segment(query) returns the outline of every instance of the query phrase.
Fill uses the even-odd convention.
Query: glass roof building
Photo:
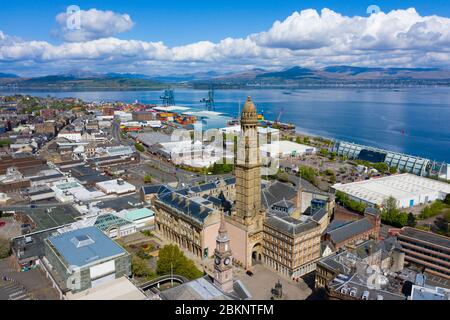
[[[431,162],[427,159],[404,154],[372,147],[360,145],[343,141],[337,141],[332,148],[332,152],[336,152],[336,154],[347,157],[351,159],[355,159],[373,162],[383,162],[391,167],[395,167],[402,171],[415,174],[421,176],[429,174],[431,169]]]

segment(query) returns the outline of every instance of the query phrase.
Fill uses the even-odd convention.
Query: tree
[[[144,177],[144,183],[150,183],[152,182],[152,178],[150,174],[146,174]]]
[[[415,227],[416,225],[416,219],[413,213],[411,212],[409,212],[408,216],[407,225],[411,227]]]
[[[319,155],[324,156],[322,157],[327,157],[329,154],[328,150],[323,148],[322,147],[319,151]]]
[[[0,259],[1,259],[5,258],[9,256],[11,251],[10,242],[6,239],[0,238]]]
[[[389,170],[390,173],[393,174],[397,173],[397,168],[395,167],[390,167]]]
[[[450,194],[447,194],[444,200],[444,203],[448,205],[450,205]]]
[[[134,145],[137,151],[138,150],[140,152],[144,152],[145,150],[144,146],[143,145],[139,143],[135,143],[135,145]]]
[[[191,280],[201,277],[204,274],[199,270],[197,268],[193,262],[185,257],[183,253],[176,245],[171,244],[163,247],[159,252],[157,264],[157,273],[161,275],[173,273],[183,276]]]
[[[383,206],[384,208],[381,214],[381,218],[383,222],[389,225],[391,225],[395,227],[402,227],[408,224],[408,214],[405,212],[400,212],[400,211],[397,207],[397,201],[394,197],[390,196],[389,198],[384,201],[384,205]]]
[[[377,171],[381,173],[385,173],[389,171],[389,167],[386,163],[382,162],[378,162],[380,163],[376,163],[372,165]]]
[[[314,168],[307,166],[301,166],[299,170],[299,176],[304,179],[315,185],[317,184],[317,179],[316,181],[317,174],[316,170]]]
[[[302,142],[302,140],[300,136],[297,136],[296,139],[296,143],[301,144]]]
[[[155,276],[155,274],[148,266],[146,261],[140,257],[136,256],[132,256],[132,264],[131,266],[133,275],[139,277],[151,278]]]
[[[279,172],[277,176],[278,180],[282,182],[287,182],[289,181],[289,177],[287,173],[283,171],[284,172]]]
[[[340,203],[345,207],[349,209],[360,213],[364,213],[366,208],[366,206],[364,203],[350,199],[346,194],[340,191],[337,191],[335,195],[337,200],[339,204]]]

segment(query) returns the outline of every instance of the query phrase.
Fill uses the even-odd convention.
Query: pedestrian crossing
[[[0,280],[0,296],[7,298],[7,300],[33,300],[31,295],[19,284],[12,282]]]

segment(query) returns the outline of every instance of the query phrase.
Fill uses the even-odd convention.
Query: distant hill
[[[85,77],[77,75],[52,75],[48,76],[33,78],[24,78],[4,79],[0,81],[0,85],[18,88],[24,88],[44,90],[124,90],[147,89],[162,89],[168,86],[164,84],[150,79],[133,78],[119,75],[114,77],[102,75],[94,75]]]
[[[281,87],[304,86],[390,86],[431,85],[450,86],[450,70],[435,68],[377,68],[350,66],[329,66],[318,69],[295,66],[276,71],[271,71],[259,68],[236,72],[220,73],[213,71],[155,76],[129,73],[95,73],[87,71],[74,71],[63,74],[31,78],[21,78],[16,75],[0,73],[0,86],[5,87],[24,88],[50,90],[134,90],[141,89],[158,90],[166,88],[169,84],[184,87],[188,86],[200,89],[208,89],[212,84],[216,88],[260,87],[273,86]]]
[[[347,66],[330,66],[319,69],[305,68],[300,66],[296,66],[276,71],[268,71],[256,69],[246,72],[241,72],[211,79],[209,80],[217,86],[226,88],[246,86],[283,86],[304,85],[308,86],[313,85],[335,85],[339,86],[346,85],[361,85],[378,86],[388,85],[392,86],[413,85],[450,85],[450,70],[445,70],[437,68],[375,68]],[[193,86],[199,88],[206,85],[204,81],[196,81]]]
[[[15,74],[4,73],[0,73],[0,78],[19,78],[19,76]]]

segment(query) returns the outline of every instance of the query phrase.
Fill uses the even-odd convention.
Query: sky
[[[150,74],[179,74],[214,70],[219,72],[238,71],[255,68],[280,69],[296,65],[318,68],[330,65],[344,65],[386,67],[450,67],[450,4],[449,0],[420,1],[378,0],[315,0],[266,0],[262,1],[242,0],[163,0],[113,0],[107,1],[24,0],[2,2],[0,13],[0,71],[28,76],[55,74],[76,70],[99,72],[125,72]],[[75,4],[81,11],[68,14],[66,8]],[[369,6],[375,9],[368,13]]]

